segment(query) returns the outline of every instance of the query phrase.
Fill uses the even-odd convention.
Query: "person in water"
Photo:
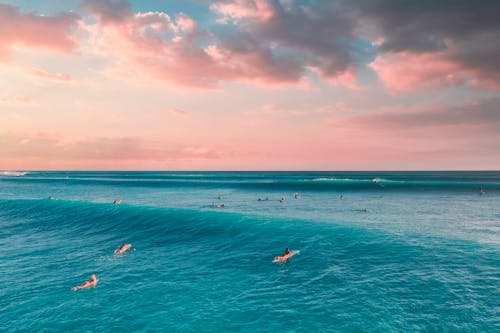
[[[120,248],[117,249],[113,252],[116,254],[120,254],[126,252],[126,251],[131,249],[131,244],[130,244],[125,243],[121,245]]]
[[[99,280],[96,276],[95,274],[92,274],[89,280],[88,280],[84,282],[80,285],[76,286],[72,288],[72,291],[76,291],[80,289],[90,288],[91,287],[95,287],[97,284]]]
[[[290,254],[291,254],[291,252],[289,248],[287,247],[284,252],[281,256],[284,257],[282,256],[286,256]]]

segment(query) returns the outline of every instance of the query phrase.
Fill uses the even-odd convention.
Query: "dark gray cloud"
[[[295,1],[229,1],[212,1],[212,9],[220,14],[232,17],[235,24],[231,25],[224,31],[218,34],[221,45],[235,53],[248,53],[258,49],[262,55],[266,54],[270,65],[275,66],[277,73],[282,73],[283,78],[296,79],[301,76],[306,68],[313,67],[317,69],[325,76],[334,77],[347,71],[354,70],[368,62],[373,58],[371,44],[356,35],[357,23],[353,10],[336,1],[316,1],[306,4]],[[265,3],[267,9],[260,20],[256,9],[260,4]],[[252,11],[256,11],[255,15],[245,14]],[[288,77],[283,74],[288,72]]]
[[[449,38],[454,40],[465,39],[487,32],[499,32],[500,26],[500,2],[492,0],[473,1],[465,0],[403,0],[399,1],[391,0],[356,0],[350,1],[344,0],[345,5],[351,7],[362,17],[366,17],[374,21],[383,34],[385,40],[381,47],[382,51],[401,51],[405,50],[418,51],[425,51],[440,50],[446,47],[445,39]]]
[[[349,1],[345,0],[345,5],[350,7],[359,14],[360,18],[365,18],[372,22],[383,39],[383,43],[379,47],[379,54],[409,51],[418,53],[441,52],[450,61],[455,62],[465,69],[471,71],[476,78],[486,81],[491,86],[500,87],[500,16],[500,1],[490,0],[473,1],[463,0],[405,0],[401,1],[385,0],[359,0]]]
[[[246,48],[261,49],[268,48],[272,54],[280,54],[287,50],[292,54],[293,61],[289,69],[296,76],[301,74],[305,68],[310,66],[318,68],[323,75],[334,77],[348,70],[358,69],[371,61],[377,56],[382,56],[386,53],[410,52],[419,53],[435,53],[461,66],[477,79],[489,82],[490,86],[500,86],[500,1],[487,0],[479,1],[455,0],[326,0],[304,1],[290,0],[246,1],[221,0],[212,2],[212,8],[224,9],[223,4],[235,12],[237,8],[249,10],[259,8],[259,3],[267,3],[272,9],[273,15],[265,20],[257,20],[252,16],[237,17],[230,39],[222,39],[225,46],[239,52],[246,51],[237,47],[241,37],[245,40],[252,41]],[[376,39],[382,39],[382,44],[375,46]]]

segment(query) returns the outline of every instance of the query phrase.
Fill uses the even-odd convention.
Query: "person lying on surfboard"
[[[278,256],[277,255],[274,259],[274,262],[283,262],[287,260],[295,254],[296,254],[300,251],[292,251],[287,247],[282,255]]]
[[[126,251],[131,249],[131,244],[130,244],[125,243],[121,245],[120,248],[117,249],[113,252],[116,254],[120,254],[126,252]]]
[[[77,290],[86,288],[95,287],[97,284],[99,280],[96,276],[95,274],[92,274],[89,280],[86,281],[81,284],[81,285],[73,287],[72,290],[73,291],[77,291]]]

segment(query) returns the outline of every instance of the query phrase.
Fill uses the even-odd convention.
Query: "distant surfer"
[[[344,198],[345,197],[341,194],[339,198],[341,199],[339,200],[343,200]]]
[[[217,208],[225,208],[227,207],[226,204],[222,203],[223,204],[215,204],[213,201],[212,203],[212,207]]]
[[[283,203],[287,200],[286,199],[283,195],[280,200],[281,203]]]
[[[117,199],[116,201],[115,199],[113,203],[116,205],[118,205],[122,203],[122,200],[121,199]]]
[[[115,254],[121,254],[131,249],[131,244],[123,243],[125,244],[122,244],[119,248],[114,251]]]
[[[96,276],[95,274],[92,274],[89,280],[88,280],[84,282],[80,285],[76,286],[72,288],[72,291],[77,291],[77,290],[86,288],[95,287],[97,284],[99,280]]]
[[[296,254],[300,253],[300,251],[296,250],[292,251],[287,247],[282,255],[274,257],[273,263],[274,262],[284,262]]]
[[[299,193],[297,192],[294,193],[294,198],[297,199],[299,198]]]
[[[479,194],[482,195],[486,194],[485,193],[485,192],[482,186],[481,186],[479,190],[480,190]]]

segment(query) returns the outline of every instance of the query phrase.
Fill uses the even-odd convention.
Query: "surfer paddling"
[[[76,291],[80,289],[90,288],[91,287],[95,287],[97,284],[99,280],[96,276],[95,274],[92,274],[89,280],[88,280],[84,282],[80,285],[76,286],[72,288],[72,291]]]
[[[301,251],[296,250],[292,251],[287,247],[282,255],[274,257],[273,263],[274,262],[284,262],[296,254],[297,254]]]
[[[123,243],[125,244],[122,244],[119,248],[114,251],[115,254],[121,254],[131,249],[131,244]]]

